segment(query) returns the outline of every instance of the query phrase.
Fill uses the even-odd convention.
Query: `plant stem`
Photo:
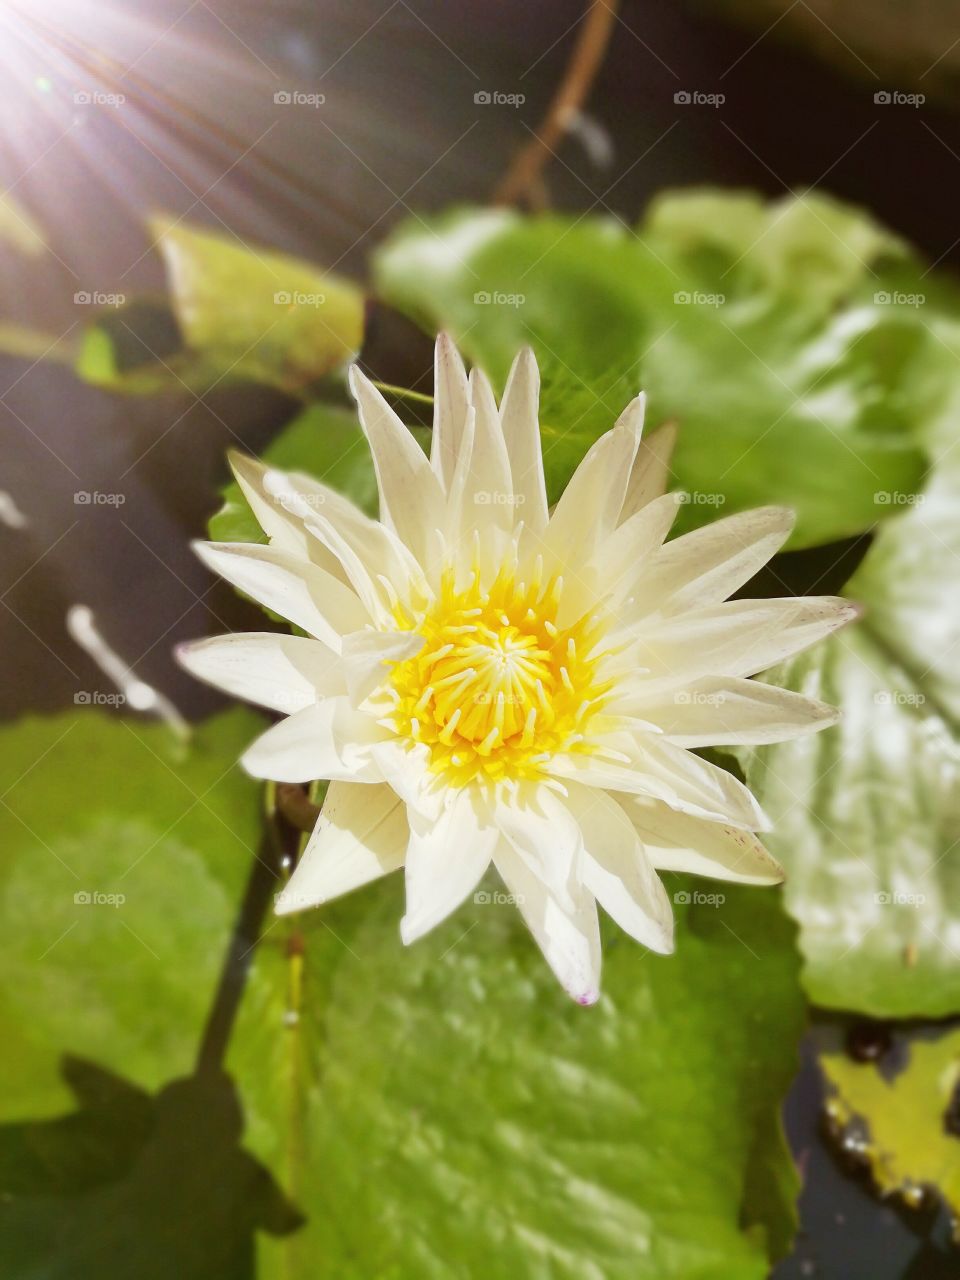
[[[511,205],[524,201],[532,207],[543,207],[546,203],[542,172],[549,158],[554,152],[589,93],[606,51],[617,17],[618,0],[591,0],[580,25],[581,30],[564,77],[552,100],[538,132],[517,155],[493,194],[493,203]]]
[[[434,397],[430,395],[377,380],[373,380],[372,385],[382,391],[399,398],[412,399],[425,404],[432,405],[434,401]]]

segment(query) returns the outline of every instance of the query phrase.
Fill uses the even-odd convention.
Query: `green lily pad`
[[[960,1154],[955,1097],[960,1078],[960,1032],[956,1028],[897,1036],[890,1057],[896,1062],[857,1062],[831,1043],[819,1057],[829,1090],[826,1106],[831,1133],[844,1150],[866,1165],[878,1192],[884,1197],[897,1196],[908,1207],[917,1208],[930,1192],[945,1201],[954,1224],[954,1237],[960,1240]]]
[[[822,735],[739,753],[747,780],[775,823],[768,843],[787,868],[786,904],[799,923],[805,986],[815,1003],[884,1017],[939,1016],[960,1011],[960,676],[956,656],[960,642],[960,463],[954,446],[960,398],[960,326],[945,316],[929,319],[941,352],[939,372],[928,367],[922,400],[928,415],[927,440],[937,461],[932,482],[919,501],[898,491],[886,496],[898,514],[886,524],[844,592],[864,606],[864,617],[856,626],[765,676],[770,682],[818,696],[843,708],[842,725]]]
[[[4,1046],[0,1067],[5,1121],[54,1114],[70,1101],[58,1069],[61,1053],[80,1055],[150,1090],[191,1069],[261,825],[258,788],[235,764],[262,722],[253,712],[234,710],[199,727],[189,747],[177,742],[166,727],[84,711],[28,720],[0,728],[0,921],[5,979],[0,997],[0,1024]]]
[[[691,494],[680,527],[690,527],[741,509],[777,501],[798,510],[793,547],[827,542],[858,533],[890,514],[874,496],[881,491],[917,492],[924,476],[924,454],[913,432],[921,418],[912,394],[915,367],[929,341],[918,307],[896,301],[921,290],[920,269],[901,243],[862,215],[814,193],[765,206],[752,195],[695,192],[659,199],[637,232],[610,218],[548,216],[531,219],[511,212],[466,210],[405,224],[374,257],[375,279],[384,297],[430,331],[445,326],[501,386],[516,348],[530,342],[538,355],[544,378],[541,419],[549,490],[556,499],[592,440],[608,428],[639,388],[648,391],[648,422],[676,421],[681,426],[674,470],[678,486]]]
[[[298,395],[342,367],[360,349],[364,328],[364,296],[356,285],[293,257],[242,244],[236,239],[159,217],[150,226],[167,268],[170,299],[137,298],[113,310],[104,310],[85,331],[76,369],[79,376],[96,385],[127,394],[152,394],[178,388],[202,393],[221,383],[255,381]]]
[[[578,1008],[559,990],[513,906],[484,895],[409,950],[399,943],[402,879],[394,877],[313,914],[279,922],[257,953],[257,980],[241,1012],[230,1062],[245,1099],[251,1145],[309,1216],[302,1232],[261,1246],[261,1277],[377,1276],[387,1280],[446,1280],[465,1275],[536,1280],[670,1280],[761,1280],[794,1231],[795,1176],[779,1127],[778,1106],[795,1070],[803,1017],[791,931],[775,891],[726,888],[723,905],[678,905],[678,954],[667,959],[651,956],[612,927],[606,935],[604,997],[591,1011]]]

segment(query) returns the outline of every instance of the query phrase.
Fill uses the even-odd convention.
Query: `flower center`
[[[609,687],[597,680],[598,626],[589,616],[563,631],[555,624],[563,579],[522,583],[504,570],[487,590],[480,589],[478,574],[466,589],[456,591],[452,574],[445,575],[438,600],[419,619],[398,611],[398,624],[422,633],[426,642],[417,657],[396,664],[390,678],[397,702],[390,718],[397,734],[429,747],[432,768],[457,786],[480,776],[495,778],[535,776],[551,753],[577,748],[584,740],[585,727],[600,706]]]

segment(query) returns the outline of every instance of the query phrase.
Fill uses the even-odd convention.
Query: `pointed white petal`
[[[592,1005],[600,998],[601,949],[596,905],[592,894],[582,886],[573,886],[570,906],[565,909],[508,841],[500,841],[494,854],[494,861],[508,891],[512,895],[541,952],[567,993],[581,1005]]]
[[[401,922],[401,938],[407,946],[432,929],[454,911],[475,888],[487,870],[498,839],[498,832],[475,807],[471,788],[452,793],[438,821],[426,821],[410,812],[410,837],[405,860],[406,912]]]
[[[434,410],[430,462],[448,494],[463,442],[463,434],[469,402],[467,377],[462,360],[453,342],[446,333],[440,333],[435,344],[434,367]]]
[[[591,561],[578,572],[565,574],[557,622],[561,628],[568,627],[602,601],[607,600],[607,607],[614,611],[619,608],[618,602],[630,588],[640,566],[648,562],[661,546],[675,519],[680,503],[680,494],[667,494],[655,499],[617,528],[598,546]]]
[[[470,375],[471,402],[475,412],[475,435],[471,458],[470,474],[467,486],[466,503],[474,527],[494,526],[507,532],[512,531],[515,518],[523,519],[523,512],[515,510],[510,465],[495,399],[489,381],[480,369],[474,368]]]
[[[634,692],[618,700],[610,709],[617,714],[633,715],[660,728],[670,741],[685,748],[728,745],[757,745],[783,741],[826,728],[838,721],[840,713],[836,708],[794,692],[752,680],[721,677],[706,677],[682,688],[670,690],[645,691],[643,681],[637,681]]]
[[[179,662],[196,677],[232,695],[287,714],[291,714],[313,704],[320,698],[345,693],[346,684],[340,659],[331,649],[317,640],[275,633],[237,633],[180,644],[175,652]]]
[[[351,700],[356,705],[360,703],[388,679],[393,665],[417,654],[425,642],[425,638],[417,632],[382,632],[369,630],[353,633],[343,638],[342,664]]]
[[[301,521],[266,493],[263,484],[263,477],[267,469],[262,463],[232,448],[228,453],[228,461],[243,495],[264,532],[277,549],[300,555],[306,555],[306,540]]]
[[[620,927],[645,946],[662,954],[673,951],[673,916],[669,898],[624,810],[615,800],[603,792],[571,785],[566,803],[580,826],[583,836],[583,880],[586,887]]]
[[[535,783],[520,783],[513,794],[503,795],[497,803],[494,819],[503,836],[557,898],[569,908],[571,885],[575,878],[582,843],[579,825],[554,791]]]
[[[400,868],[403,864],[408,837],[405,807],[389,786],[337,781],[330,783],[317,824],[290,881],[277,900],[276,914],[284,915],[327,902]]]
[[[622,763],[608,761],[596,755],[558,754],[551,759],[548,767],[553,775],[605,790],[641,795],[659,800],[687,813],[751,830],[769,829],[770,824],[751,792],[727,771],[668,742],[662,736],[646,733],[633,738],[625,733],[612,741],[625,758]]]
[[[242,764],[252,776],[279,782],[306,782],[323,779],[369,782],[381,781],[382,777],[371,756],[370,747],[387,735],[370,716],[356,711],[345,696],[328,699],[298,712],[270,728],[256,740],[242,757]]]
[[[831,597],[792,597],[783,599],[730,601],[645,625],[638,642],[623,658],[649,671],[651,677],[690,682],[705,675],[751,676],[820,641],[859,616],[859,607],[847,600]]]
[[[381,503],[381,520],[395,531],[422,565],[429,561],[429,545],[434,529],[441,527],[444,507],[443,492],[438,478],[418,443],[377,390],[354,365],[350,373],[350,384],[358,405],[361,422],[372,451]]]
[[[517,356],[510,372],[500,408],[501,424],[510,463],[512,482],[519,513],[527,529],[539,534],[546,527],[548,514],[538,414],[539,390],[539,374],[533,352],[525,347]]]
[[[620,516],[621,522],[625,521],[664,493],[670,486],[670,462],[677,436],[677,427],[673,424],[667,424],[649,435],[641,441],[630,477]]]
[[[672,614],[702,607],[725,600],[759,571],[781,547],[794,527],[795,515],[790,509],[779,507],[766,507],[743,512],[705,525],[666,544],[651,563],[638,574],[635,589],[639,605],[646,611],[653,609]]]
[[[612,430],[595,442],[580,463],[556,506],[543,539],[544,545],[553,556],[561,569],[583,564],[601,547],[615,528],[641,436],[646,399],[641,395],[631,402]]]
[[[355,592],[342,582],[317,566],[287,553],[259,544],[194,542],[194,547],[201,560],[209,567],[262,605],[293,623],[339,652],[342,634],[362,629],[370,620],[370,616]]]
[[[654,867],[661,871],[685,872],[752,885],[768,885],[782,882],[785,877],[783,869],[752,832],[700,819],[674,810],[665,805],[634,797],[620,796],[619,801],[638,834]]]

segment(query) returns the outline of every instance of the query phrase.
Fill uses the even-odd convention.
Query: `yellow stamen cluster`
[[[530,582],[517,581],[513,572],[504,568],[490,587],[482,589],[478,572],[466,588],[457,590],[452,570],[443,577],[438,598],[418,619],[398,610],[397,623],[426,637],[419,655],[395,665],[390,681],[397,700],[388,720],[399,735],[430,748],[431,767],[453,785],[463,785],[477,778],[527,778],[539,775],[543,762],[556,751],[583,749],[588,723],[602,704],[609,687],[597,680],[599,624],[587,616],[563,631],[555,624],[563,579],[542,580],[542,571],[535,572]]]

